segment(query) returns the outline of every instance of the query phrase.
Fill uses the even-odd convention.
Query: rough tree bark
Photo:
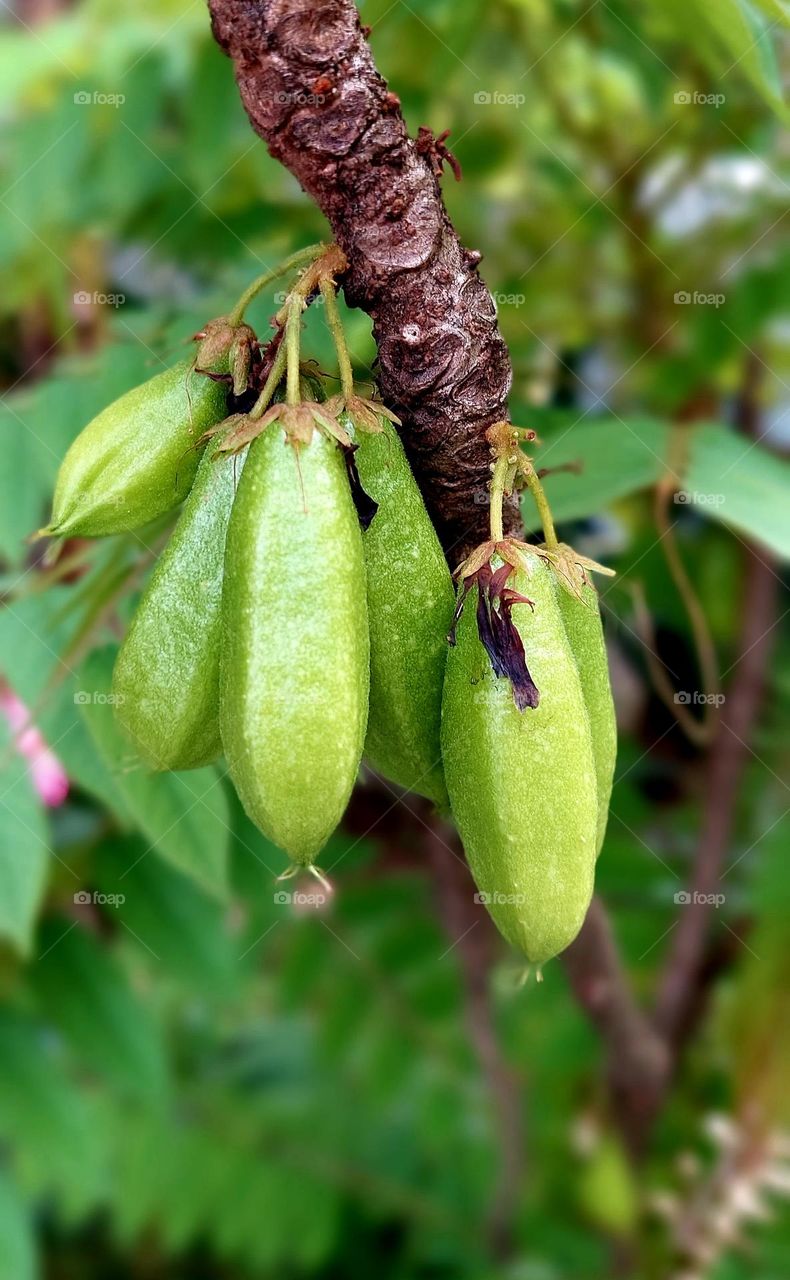
[[[506,418],[511,376],[509,354],[498,330],[494,303],[476,268],[481,254],[463,249],[444,209],[434,164],[409,135],[397,99],[376,69],[354,3],[344,0],[209,0],[215,37],[233,61],[240,92],[253,127],[323,211],[350,263],[343,285],[348,301],[371,315],[379,354],[379,381],[385,402],[402,417],[404,442],[450,562],[457,562],[465,551],[487,536],[488,507],[479,498],[487,492],[490,455],[483,431],[493,422]],[[512,502],[505,517],[510,529],[518,527],[518,509]]]

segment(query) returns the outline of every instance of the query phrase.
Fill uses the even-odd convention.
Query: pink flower
[[[29,772],[35,788],[45,805],[56,808],[65,801],[69,787],[68,777],[59,760],[46,744],[38,729],[30,721],[30,713],[25,705],[4,681],[0,681],[0,707],[14,735],[14,744],[17,750],[29,763]]]

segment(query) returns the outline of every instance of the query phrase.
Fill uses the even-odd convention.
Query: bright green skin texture
[[[343,814],[356,778],[365,738],[369,685],[369,645],[362,541],[344,463],[338,446],[317,433],[296,452],[276,423],[251,444],[229,525],[226,545],[221,668],[221,733],[231,776],[249,817],[299,865],[311,866]]]
[[[576,667],[558,609],[551,570],[540,560],[529,556],[530,573],[513,574],[508,584],[535,602],[534,614],[527,605],[514,605],[512,616],[524,643],[528,666],[540,693],[539,708],[517,711],[508,679],[494,677],[490,661],[478,637],[476,619],[477,587],[471,589],[458,626],[456,646],[449,651],[444,689],[442,729],[445,775],[454,815],[474,879],[500,932],[533,963],[541,964],[567,947],[582,925],[593,891],[597,811],[596,783],[589,723]]]
[[[358,432],[356,460],[363,487],[380,506],[369,527],[363,534],[370,634],[371,666],[370,706],[365,755],[376,770],[407,789],[426,796],[444,809],[449,805],[441,763],[440,731],[442,690],[447,650],[446,636],[451,624],[455,600],[451,577],[436,534],[396,432],[384,421],[381,434]]]
[[[89,423],[71,445],[60,468],[55,489],[52,520],[45,532],[57,536],[95,537],[130,531],[151,521],[180,503],[190,490],[200,458],[194,446],[203,432],[225,416],[225,388],[204,375],[194,374],[191,361],[183,361],[118,398]]]
[[[177,524],[142,597],[116,661],[113,679],[116,716],[141,754],[157,770],[181,770],[199,767],[215,759],[222,751],[219,724],[219,671],[221,628],[221,605],[226,531],[244,457],[217,456],[219,441],[211,444],[202,457],[193,486]]]
[[[587,584],[582,587],[581,596],[571,592],[558,582],[556,586],[558,604],[570,645],[579,673],[582,690],[590,720],[597,787],[598,817],[596,851],[600,853],[606,831],[617,751],[617,732],[606,650],[597,592],[593,586]]]

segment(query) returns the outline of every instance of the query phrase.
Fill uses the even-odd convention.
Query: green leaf
[[[159,858],[145,857],[146,843],[136,838],[121,840],[116,838],[103,844],[98,851],[96,873],[101,890],[108,894],[125,894],[123,921],[146,953],[155,957],[157,965],[164,965],[194,988],[216,987],[228,983],[234,974],[234,958],[240,949],[237,940],[232,941],[219,903],[208,896],[192,881]]]
[[[0,1276],[15,1280],[35,1280],[40,1274],[36,1254],[35,1242],[30,1215],[17,1190],[5,1171],[0,1171]]]
[[[132,990],[123,969],[106,947],[73,920],[61,919],[49,921],[42,933],[42,954],[30,971],[31,984],[41,1003],[42,1011],[55,1022],[81,1061],[125,1090],[138,1094],[161,1095],[166,1078],[166,1061],[160,1032],[149,1012]],[[118,913],[119,926],[123,925],[123,902],[107,909]]]
[[[553,468],[570,464],[579,464],[579,472],[563,472],[545,477],[544,484],[555,520],[560,521],[582,518],[600,511],[610,503],[654,484],[664,468],[663,460],[667,437],[667,425],[654,419],[630,419],[626,422],[615,418],[589,420],[568,414],[552,414],[546,427],[532,414],[529,423],[536,426],[542,445],[528,450],[538,468]],[[521,500],[526,530],[533,531],[540,527],[532,501],[526,493]]]
[[[31,782],[27,765],[14,748],[11,735],[3,720],[0,724],[0,752],[4,753],[3,783],[0,792],[0,936],[9,940],[24,955],[30,955],[36,918],[44,894],[49,858],[48,831],[42,805]]]
[[[34,1022],[32,1018],[5,1007],[0,1012],[0,1136],[4,1145],[12,1149],[20,1184],[34,1195],[48,1195],[57,1190],[61,1211],[66,1207],[79,1213],[81,1206],[95,1198],[106,1183],[106,1140],[102,1128],[94,1123],[87,1097],[76,1089],[64,1072],[64,1046],[59,1037],[53,1036],[51,1028]]]
[[[747,77],[772,107],[783,116],[787,115],[780,69],[772,35],[779,22],[787,20],[786,13],[782,14],[777,3],[763,0],[762,11],[750,0],[689,0],[689,4],[673,0],[670,9],[684,37],[688,42],[690,30],[697,38],[695,42],[698,52],[706,58],[720,78],[718,87],[726,94],[726,79],[731,73],[739,72]]]
[[[81,689],[75,694],[89,731],[112,775],[137,828],[146,836],[148,844],[142,857],[155,851],[217,898],[223,899],[227,891],[227,866],[230,830],[228,807],[220,775],[216,769],[209,767],[182,773],[153,773],[139,760],[116,722],[112,706],[111,681],[116,649],[106,648],[89,655],[81,670]]]
[[[729,428],[717,425],[703,425],[693,430],[690,446],[689,463],[684,480],[684,496],[697,508],[712,518],[758,541],[783,558],[790,559],[790,462],[772,453]]]

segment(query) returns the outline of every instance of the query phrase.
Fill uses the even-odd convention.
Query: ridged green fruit
[[[221,671],[221,733],[232,779],[249,817],[299,865],[311,866],[343,814],[356,778],[365,737],[369,683],[369,648],[362,541],[342,456],[337,445],[317,433],[297,450],[275,423],[251,445],[231,517],[226,544]]]
[[[593,754],[596,774],[598,814],[596,852],[600,853],[607,825],[617,751],[617,732],[606,650],[597,591],[590,583],[582,585],[579,595],[571,591],[558,580],[556,588],[558,604],[570,645],[579,673],[582,691],[590,720]]]
[[[448,802],[441,761],[440,732],[442,690],[447,651],[446,639],[454,609],[454,591],[447,563],[396,431],[383,419],[381,433],[356,432],[357,451],[355,457],[363,488],[378,504],[378,510],[363,537],[366,572],[371,656],[370,706],[365,754],[375,769],[405,788],[424,795],[443,808]]]
[[[453,812],[481,898],[505,938],[538,965],[563,950],[576,936],[584,920],[593,889],[597,819],[596,783],[589,722],[578,675],[557,603],[552,571],[538,557],[526,556],[529,572],[514,573],[508,585],[534,601],[534,613],[527,604],[514,604],[511,616],[524,643],[529,669],[540,693],[539,707],[518,711],[508,679],[494,677],[489,657],[479,639],[475,611],[478,587],[471,589],[457,629],[456,645],[448,653],[442,716],[442,740],[445,774]]]
[[[150,522],[182,501],[191,487],[199,461],[199,452],[194,448],[202,433],[225,416],[225,387],[205,376],[195,373],[191,361],[183,361],[118,398],[89,423],[71,445],[61,465],[56,484],[51,521],[43,535],[95,537],[129,531]]]
[[[117,659],[113,679],[116,716],[141,754],[157,770],[179,770],[200,767],[222,754],[219,723],[219,674],[222,588],[226,531],[245,454],[232,457],[218,455],[219,440],[211,443],[201,459],[194,485],[169,541],[143,595]]]

